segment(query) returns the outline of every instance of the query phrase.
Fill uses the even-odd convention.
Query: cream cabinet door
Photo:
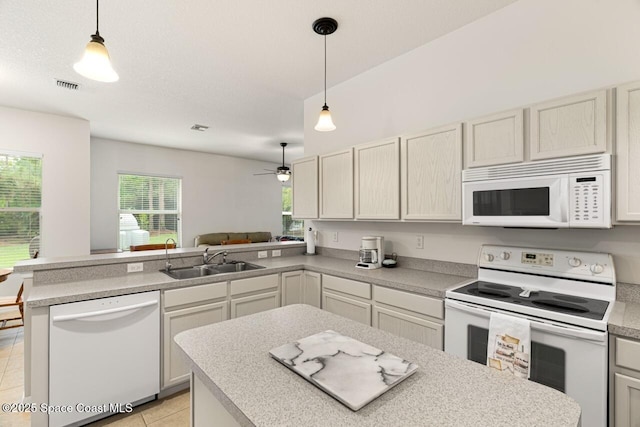
[[[272,309],[279,307],[279,295],[277,291],[239,298],[231,299],[231,318],[236,318]]]
[[[320,174],[319,183],[320,205],[320,218],[333,219],[349,219],[353,218],[353,148],[337,152],[319,156],[319,162]]]
[[[282,306],[293,304],[298,304],[303,302],[304,291],[303,284],[304,278],[303,271],[294,271],[292,272],[286,272],[282,273],[281,280],[282,302]]]
[[[401,198],[402,202],[401,217],[407,220],[461,220],[461,180],[462,158],[462,124],[455,124],[449,126],[437,128],[401,138]]]
[[[305,271],[303,281],[304,288],[303,297],[303,302],[306,304],[321,308],[321,277],[320,273]]]
[[[616,373],[614,379],[615,395],[615,427],[640,427],[640,379]]]
[[[534,105],[530,109],[531,114],[530,127],[530,159],[534,160],[606,152],[606,123],[607,119],[606,98],[606,90],[601,90],[594,92],[564,98]]]
[[[380,329],[408,339],[417,342],[430,346],[439,350],[443,350],[443,325],[417,317],[409,315],[385,308],[373,306],[373,326]]]
[[[400,202],[399,145],[399,138],[393,138],[382,141],[360,145],[354,148],[355,166],[355,218],[360,219],[399,219]]]
[[[293,218],[302,219],[311,219],[318,218],[318,156],[313,156],[293,161],[292,164],[292,214]]]
[[[350,298],[326,292],[322,292],[322,308],[325,310],[333,313],[365,324],[371,326],[371,304],[363,302]]]
[[[226,301],[213,303],[190,308],[176,310],[164,313],[163,318],[163,364],[162,389],[189,380],[189,369],[185,364],[182,355],[173,338],[180,332],[198,327],[223,321],[228,319],[228,305]]]
[[[637,165],[640,165],[640,81],[617,87],[616,140],[616,167],[617,171],[616,202],[616,220],[621,221],[640,221],[640,169]]]
[[[516,109],[491,115],[466,122],[466,140],[465,151],[466,167],[477,167],[520,162],[524,160],[523,156],[524,150],[523,109]]]

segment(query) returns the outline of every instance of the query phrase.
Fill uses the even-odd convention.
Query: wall
[[[80,119],[8,108],[0,106],[0,151],[43,154],[43,176],[41,222],[41,244],[40,255],[50,257],[85,255],[89,253],[90,209],[89,202],[90,180],[89,163],[90,154],[89,139],[89,122]],[[6,283],[1,286],[3,295],[16,294],[21,281],[17,275],[11,275]]]
[[[97,138],[91,138],[91,249],[104,249],[117,247],[118,229],[117,193],[119,172],[182,177],[182,247],[193,247],[195,235],[220,231],[269,231],[274,235],[281,234],[281,185],[273,175],[253,176],[253,173],[262,173],[264,168],[274,170],[277,166],[270,163],[182,150],[170,149]]]
[[[389,136],[412,132],[554,98],[640,79],[640,55],[634,55],[640,35],[640,3],[636,0],[618,0],[611,2],[596,0],[520,0],[484,18],[331,88],[326,95],[337,129],[327,134],[313,131],[322,102],[322,93],[305,100],[305,155],[324,153]],[[363,234],[382,234],[390,242],[387,247],[402,255],[474,263],[481,243],[499,243],[557,248],[572,248],[614,253],[619,280],[640,283],[640,227],[618,226],[612,230],[585,231],[581,230],[509,230],[497,228],[462,227],[458,224],[331,222],[314,221],[313,225],[321,232],[320,245],[356,250]],[[415,234],[425,235],[425,250],[415,249]],[[332,242],[330,231],[339,231],[338,242]]]

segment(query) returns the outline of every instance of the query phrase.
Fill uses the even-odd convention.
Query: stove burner
[[[588,303],[588,300],[579,297],[568,295],[554,295],[554,299],[556,299],[571,302],[585,304],[583,303]]]
[[[585,313],[589,312],[589,309],[583,307],[575,304],[570,303],[551,300],[533,300],[533,305],[545,307],[557,311],[562,311],[570,313]]]
[[[493,283],[479,282],[479,286],[491,288],[496,289],[508,290],[513,288],[510,286],[498,284]]]

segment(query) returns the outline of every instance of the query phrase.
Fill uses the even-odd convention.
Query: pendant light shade
[[[74,64],[74,70],[81,75],[90,79],[103,82],[113,82],[118,81],[119,77],[112,67],[109,54],[104,44],[104,39],[100,36],[98,28],[99,20],[98,9],[100,0],[96,0],[96,12],[97,16],[96,33],[91,36],[91,40],[86,46],[84,54],[81,60]]]
[[[338,26],[337,21],[331,18],[326,17],[316,20],[313,24],[313,28],[316,33],[324,36],[324,104],[320,113],[318,121],[314,129],[317,131],[332,131],[336,129],[336,127],[333,122],[329,108],[326,102],[326,71],[327,67],[326,54],[326,36],[335,32]]]

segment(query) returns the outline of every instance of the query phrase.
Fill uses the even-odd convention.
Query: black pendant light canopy
[[[318,131],[332,131],[336,129],[335,125],[333,123],[329,109],[326,102],[326,71],[327,67],[326,54],[326,36],[332,34],[338,29],[338,23],[334,18],[324,17],[315,21],[312,26],[314,31],[318,34],[324,36],[324,104],[317,123],[314,129]]]
[[[282,148],[282,166],[278,167],[276,171],[276,175],[278,180],[282,182],[285,182],[289,180],[291,175],[291,172],[289,168],[285,166],[285,155],[284,151],[287,144],[286,142],[281,142],[280,144]]]

